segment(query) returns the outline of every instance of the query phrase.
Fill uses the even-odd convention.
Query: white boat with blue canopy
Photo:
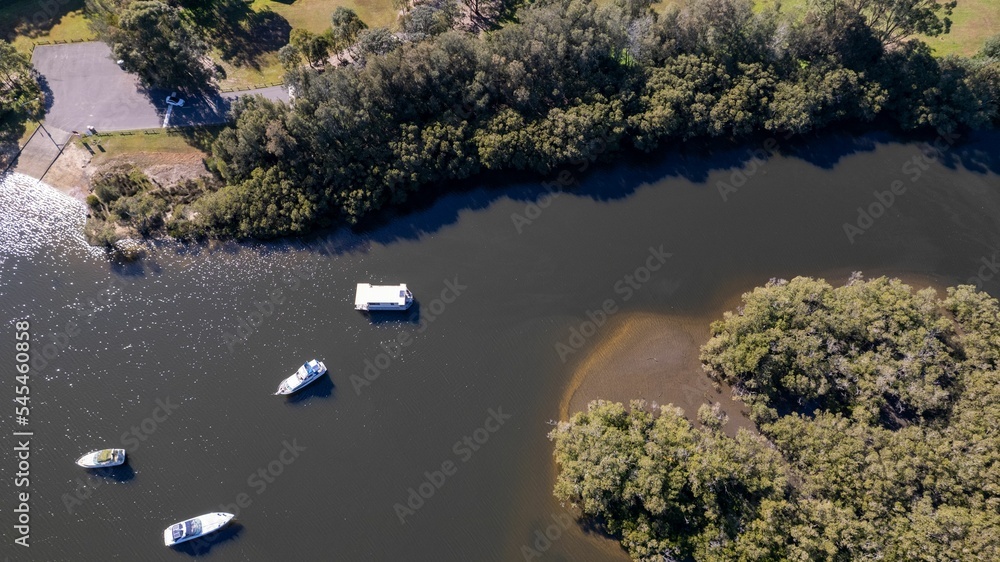
[[[126,453],[124,449],[104,449],[92,451],[80,457],[76,462],[79,466],[87,468],[101,468],[117,466],[123,464],[126,459]]]
[[[405,284],[391,285],[373,285],[366,283],[359,283],[356,290],[355,309],[365,311],[392,310],[406,310],[413,304],[413,296]]]
[[[323,362],[314,359],[307,362],[300,367],[293,375],[282,381],[278,388],[276,395],[289,395],[303,388],[314,381],[327,372],[327,369]]]
[[[219,530],[235,517],[232,513],[216,512],[202,515],[174,524],[164,530],[164,545],[170,546],[203,536]]]

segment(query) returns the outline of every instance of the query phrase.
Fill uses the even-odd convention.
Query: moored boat
[[[164,530],[163,538],[165,546],[171,546],[218,531],[236,516],[232,514],[223,512],[215,512],[202,515],[174,524]]]
[[[79,466],[87,468],[101,468],[117,466],[123,464],[126,459],[126,453],[124,449],[115,449],[111,448],[92,451],[80,457],[76,462]]]
[[[328,371],[323,362],[314,359],[307,362],[300,367],[294,374],[282,381],[278,388],[276,395],[286,395],[291,394],[303,388],[314,381]]]
[[[373,285],[366,283],[359,283],[356,290],[355,309],[365,311],[390,310],[406,310],[413,304],[413,296],[405,284],[391,285]]]

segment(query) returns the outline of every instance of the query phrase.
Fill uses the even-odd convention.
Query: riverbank
[[[743,292],[753,289],[733,285],[721,299],[714,299],[714,310],[695,316],[680,316],[644,313],[624,314],[613,320],[604,337],[595,343],[590,353],[576,362],[559,404],[559,419],[566,422],[573,414],[586,410],[588,402],[599,399],[627,404],[632,400],[642,399],[650,406],[672,404],[683,409],[689,419],[694,420],[700,405],[717,403],[730,418],[726,433],[734,435],[739,428],[756,431],[755,427],[746,414],[744,405],[733,398],[730,388],[715,385],[704,372],[699,356],[701,347],[709,340],[711,323],[722,318],[725,311],[735,311],[741,305]],[[865,278],[875,278],[883,275],[899,278],[916,291],[929,287],[935,290],[939,297],[944,297],[946,284],[940,279],[924,274],[893,274],[889,272],[874,271]],[[824,276],[834,287],[845,284],[851,272],[834,271]]]
[[[596,344],[590,354],[577,363],[559,405],[559,418],[564,421],[577,412],[585,410],[590,401],[598,399],[627,403],[631,400],[642,399],[650,406],[672,404],[681,408],[693,420],[700,405],[718,403],[730,418],[727,430],[733,433],[740,427],[753,431],[753,425],[743,412],[742,404],[734,400],[728,388],[716,387],[703,371],[699,359],[700,348],[709,338],[710,319],[703,317],[687,317],[637,313],[623,316],[607,331],[608,335]]]
[[[1000,181],[996,132],[938,159],[927,162],[919,181],[912,181],[900,168],[925,154],[920,143],[825,137],[790,154],[776,153],[763,165],[741,167],[745,146],[701,158],[659,153],[579,175],[578,190],[555,197],[519,234],[510,216],[540,202],[537,182],[454,191],[375,229],[266,244],[221,243],[214,252],[199,245],[155,244],[142,264],[113,263],[82,243],[83,206],[12,181],[2,195],[3,287],[13,315],[29,317],[40,338],[65,330],[67,318],[82,327],[36,381],[45,441],[38,464],[39,497],[50,528],[76,530],[37,545],[38,560],[71,560],[80,552],[128,553],[128,559],[157,559],[163,544],[131,538],[157,532],[144,523],[148,505],[124,498],[132,490],[176,490],[176,476],[194,464],[220,467],[211,474],[194,474],[178,492],[156,498],[159,513],[185,513],[197,502],[226,505],[249,493],[253,505],[239,508],[243,532],[212,547],[213,562],[238,562],[280,544],[293,559],[319,559],[335,549],[346,558],[524,561],[524,545],[541,554],[531,560],[621,560],[621,546],[572,520],[563,528],[565,509],[553,495],[553,444],[546,437],[573,372],[636,310],[659,316],[702,318],[690,348],[703,342],[709,322],[736,305],[727,301],[775,276],[813,275],[840,286],[856,268],[869,275],[924,271],[953,286],[976,274],[1000,247]],[[141,445],[142,469],[131,482],[102,484],[84,504],[69,514],[59,498],[72,489],[79,470],[61,452],[104,435],[113,437],[149,417],[155,398],[168,399],[182,408]],[[348,302],[358,280],[406,281],[418,298],[426,330],[404,320],[373,324]],[[338,367],[318,390],[295,401],[275,400],[271,381],[311,356]],[[608,297],[622,308],[563,365],[553,347]],[[852,245],[841,228],[899,178],[908,190]],[[648,246],[661,244],[674,256],[626,302],[613,284],[644,263]],[[259,495],[245,478],[268,465],[290,436],[307,450]],[[404,330],[415,334],[414,343],[401,351],[371,384],[356,392],[348,380],[385,352],[383,345]],[[457,468],[404,526],[393,510],[447,461]],[[286,512],[329,519],[328,532],[293,541],[269,523]],[[489,408],[514,416],[465,462],[452,449],[461,439],[478,437]],[[454,279],[469,289],[444,308],[426,306]],[[752,175],[724,201],[716,186],[739,170]],[[106,532],[109,509],[122,516],[118,533]],[[1000,295],[1000,275],[981,281],[986,291]],[[456,521],[469,522],[447,537],[427,530],[454,528]],[[244,336],[229,353],[224,340],[233,333]],[[352,517],[329,517],[331,504]],[[81,401],[93,406],[88,410],[60,406]],[[221,417],[229,421],[210,428],[201,422]],[[267,304],[277,287],[283,302]],[[683,371],[704,381],[700,369]],[[233,372],[232,380],[207,375]]]
[[[40,180],[61,192],[81,201],[85,200],[91,189],[91,179],[100,168],[129,164],[139,169],[159,186],[172,186],[182,181],[210,175],[203,161],[209,155],[193,141],[179,134],[116,136],[82,139],[70,138],[60,143],[63,138],[51,139],[39,131],[24,147],[13,170]]]

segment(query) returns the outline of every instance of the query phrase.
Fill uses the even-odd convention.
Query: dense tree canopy
[[[937,0],[818,0],[818,8],[836,20],[856,14],[862,15],[876,38],[884,44],[891,45],[918,33],[930,36],[937,36],[950,30],[951,21],[949,17],[958,3],[954,0],[942,3]]]
[[[303,29],[295,29],[290,36],[290,46],[300,53],[311,66],[323,66],[326,60],[330,55],[333,43],[329,35],[323,34],[315,34]],[[286,65],[292,68],[293,65]]]
[[[769,532],[765,518],[779,516],[790,507],[783,499],[788,485],[780,457],[765,440],[744,430],[730,439],[716,427],[694,428],[679,409],[667,405],[655,416],[636,401],[628,411],[620,404],[597,401],[552,433],[561,469],[554,493],[560,498],[576,502],[583,514],[608,533],[619,537],[627,551],[637,560],[682,560],[691,555],[700,560],[737,560],[747,547],[732,542],[766,542]],[[710,418],[713,412],[706,408],[699,415]]]
[[[715,136],[738,137],[760,131],[800,133],[843,120],[870,120],[881,114],[893,117],[905,128],[932,127],[943,131],[988,125],[998,118],[988,80],[1000,66],[995,58],[935,60],[920,42],[886,50],[864,14],[853,12],[833,16],[816,9],[806,18],[791,20],[778,11],[752,11],[749,0],[704,0],[660,16],[640,2],[601,6],[587,0],[561,0],[526,4],[516,19],[482,36],[442,28],[448,3],[421,3],[403,18],[407,34],[394,34],[383,28],[363,29],[344,11],[332,19],[339,28],[358,32],[352,51],[358,64],[321,73],[295,67],[287,78],[296,88],[296,105],[290,108],[255,99],[234,107],[235,128],[220,137],[214,148],[215,163],[228,187],[198,203],[200,229],[214,236],[263,237],[294,233],[339,221],[353,223],[387,204],[403,202],[409,193],[429,183],[464,178],[481,170],[523,169],[547,172],[569,163],[594,159],[631,145],[646,150],[674,140]],[[257,216],[269,209],[279,209],[278,216]]]
[[[205,87],[211,76],[211,68],[205,59],[207,46],[181,15],[181,8],[161,0],[88,0],[96,29],[111,46],[116,57],[123,61],[126,68],[135,73],[148,85],[169,88],[199,89]]]
[[[338,51],[342,50],[353,44],[356,39],[359,32],[367,28],[367,26],[359,17],[354,10],[341,6],[335,9],[331,17],[331,40],[334,48]]]
[[[881,279],[866,281],[855,275],[846,286],[834,288],[822,281],[804,278],[772,282],[743,296],[743,306],[712,325],[713,337],[702,349],[702,359],[709,374],[732,385],[736,396],[746,403],[761,435],[740,431],[732,438],[721,432],[726,417],[716,408],[701,407],[696,428],[675,407],[662,407],[657,414],[636,403],[628,410],[620,404],[596,402],[551,433],[560,470],[554,494],[578,506],[582,516],[617,537],[635,560],[1000,560],[1000,333],[1000,302],[968,285],[950,289],[942,300],[931,290],[915,292],[897,280]]]
[[[863,421],[897,427],[911,420],[939,416],[952,402],[960,351],[947,343],[954,331],[953,323],[944,316],[931,288],[914,294],[900,281],[880,278],[865,283],[854,279],[845,286],[834,289],[825,282],[798,277],[790,282],[774,282],[745,295],[739,314],[727,313],[722,321],[713,324],[713,337],[705,346],[702,357],[714,378],[732,385],[749,407],[751,416],[756,423],[771,422],[783,411],[817,407]]]
[[[758,133],[798,134],[843,121],[895,120],[903,129],[929,128],[947,132],[966,127],[987,127],[997,122],[1000,62],[991,43],[976,58],[934,58],[925,44],[905,38],[911,34],[945,32],[947,25],[933,23],[949,9],[929,0],[816,1],[801,18],[767,7],[755,10],[752,0],[701,0],[658,13],[646,0],[548,0],[519,4],[420,0],[402,11],[400,32],[384,27],[369,28],[346,7],[331,13],[329,30],[319,34],[297,30],[279,54],[296,97],[291,107],[253,98],[233,105],[233,127],[222,134],[213,147],[212,167],[227,186],[192,203],[189,228],[209,236],[268,237],[300,233],[321,225],[354,224],[386,205],[400,203],[421,187],[486,171],[517,169],[546,173],[567,165],[607,157],[624,147],[649,151],[667,143],[710,137],[739,138]],[[175,33],[156,25],[176,16],[176,9],[155,0],[87,0],[93,3],[124,2],[150,20],[148,43],[176,42]],[[195,68],[198,48],[194,45],[179,64],[162,68]],[[125,12],[108,20],[113,29],[124,28]]]
[[[15,141],[23,134],[25,121],[29,118],[39,118],[44,106],[44,97],[38,83],[36,75],[28,58],[17,52],[13,46],[5,41],[0,40],[0,144]]]

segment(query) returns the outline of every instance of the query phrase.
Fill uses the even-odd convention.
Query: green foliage
[[[89,194],[86,198],[86,204],[92,211],[97,212],[101,211],[103,207],[100,199],[97,195],[93,194]]]
[[[94,176],[91,181],[93,193],[104,205],[111,205],[121,198],[130,197],[153,186],[152,183],[146,175],[132,165],[122,164],[99,170]]]
[[[651,560],[696,558],[722,560],[743,550],[739,532],[785,501],[787,484],[779,455],[761,438],[740,430],[734,440],[716,429],[695,429],[679,409],[669,406],[661,408],[658,417],[643,409],[643,404],[635,401],[628,412],[621,404],[597,401],[550,433],[560,470],[554,493],[560,500],[576,502],[583,515],[610,534],[619,536],[626,550],[637,560]]]
[[[288,44],[279,49],[278,54],[279,61],[286,70],[291,70],[298,66],[302,61],[302,52],[296,45]]]
[[[88,229],[88,238],[98,244],[109,245],[118,239],[116,232],[120,229],[131,234],[146,236],[158,231],[164,226],[165,217],[175,205],[188,201],[192,188],[184,184],[168,189],[162,189],[151,181],[142,171],[130,164],[118,164],[99,170],[91,180],[93,193],[87,196],[87,203],[91,210],[91,218],[87,221],[94,224]],[[205,185],[195,189],[199,194],[209,190],[209,186]]]
[[[12,142],[17,140],[25,130],[25,124],[28,119],[40,118],[44,110],[45,100],[37,80],[37,75],[27,57],[17,52],[11,44],[0,40],[0,143]]]
[[[703,347],[702,358],[710,374],[733,385],[734,393],[748,405],[762,435],[722,433],[727,419],[718,407],[701,406],[696,417],[704,427],[695,429],[675,407],[663,407],[658,418],[635,402],[628,411],[621,405],[597,401],[552,432],[559,471],[554,492],[560,500],[575,503],[584,519],[618,538],[634,560],[899,560],[997,560],[1000,552],[1000,366],[1000,302],[970,286],[953,287],[942,301],[930,290],[913,292],[899,281],[882,278],[865,281],[854,275],[846,286],[834,288],[822,281],[805,278],[771,282],[743,296],[743,306],[712,325],[713,338]]]
[[[402,17],[402,27],[405,32],[418,39],[427,36],[438,35],[452,28],[458,16],[458,8],[455,0],[438,0],[419,3]]]
[[[955,57],[947,57],[939,61],[931,56],[930,49],[922,43],[910,42],[886,55],[883,73],[885,83],[892,84],[887,107],[904,128],[931,127],[943,132],[951,132],[963,126],[978,128],[986,126],[999,118],[996,107],[996,98],[987,97],[996,91],[997,85],[981,82],[991,70],[995,76],[998,60],[972,61]]]
[[[945,132],[967,127],[987,127],[1000,120],[1000,60],[986,55],[975,59],[934,59],[924,44],[906,41],[885,49],[867,10],[817,4],[797,20],[771,9],[754,10],[750,0],[703,0],[657,15],[642,1],[599,5],[595,0],[566,0],[525,3],[512,18],[511,3],[464,3],[460,11],[453,0],[422,0],[402,14],[402,32],[366,27],[353,11],[343,7],[332,14],[330,32],[319,35],[297,30],[278,55],[296,92],[294,108],[260,100],[241,100],[232,108],[235,125],[218,136],[210,164],[228,187],[190,205],[200,212],[188,218],[196,232],[218,236],[281,236],[328,224],[354,224],[388,204],[399,204],[424,186],[467,177],[482,170],[524,169],[545,173],[607,156],[623,148],[652,149],[662,144],[709,137],[741,138],[761,131],[802,133],[842,121],[868,121],[886,115],[905,128],[933,128]],[[902,12],[902,0],[877,0],[896,13],[923,13],[927,0],[909,0],[916,11]],[[316,71],[300,63],[323,67],[332,49],[345,52],[345,65]],[[490,32],[474,34],[451,29],[469,22]],[[932,25],[905,20],[907,28]],[[192,7],[194,13],[215,13]]]
[[[525,2],[518,0],[461,0],[467,14],[468,19],[472,31],[484,31],[496,29],[503,23],[512,19],[518,6]]]
[[[107,248],[113,248],[115,244],[123,238],[117,231],[114,225],[100,218],[93,216],[87,218],[84,229],[84,233],[85,237],[90,244]]]
[[[147,85],[169,88],[203,88],[212,76],[212,72],[203,59],[206,55],[207,47],[182,14],[181,8],[156,0],[94,0],[91,4],[95,30],[110,44],[115,56],[123,61],[128,70],[137,74]]]
[[[855,277],[847,285],[835,289],[824,282],[805,278],[773,281],[744,295],[740,314],[727,313],[722,321],[712,324],[713,337],[703,348],[702,358],[712,378],[732,385],[750,409],[752,419],[760,424],[774,420],[781,411],[819,408],[843,414],[859,421],[897,426],[941,414],[953,402],[959,353],[947,343],[953,332],[950,322],[942,316],[932,291],[913,292],[897,280],[881,278],[865,282]]]
[[[861,14],[877,39],[885,45],[892,45],[916,34],[922,34],[928,36],[936,36],[949,32],[951,23],[949,18],[958,2],[954,1],[941,3],[936,0],[817,0],[816,4],[819,10],[838,19],[842,13],[853,14]]]
[[[296,29],[291,32],[290,39],[290,45],[304,57],[311,66],[324,66],[333,46],[333,42],[330,36],[326,34],[315,34],[303,29]],[[286,58],[290,56],[286,54]]]
[[[608,102],[596,95],[594,103],[577,105],[564,110],[557,107],[552,109],[542,118],[526,124],[518,113],[508,110],[502,112],[477,134],[475,140],[482,163],[485,168],[502,169],[512,167],[519,169],[531,169],[544,172],[552,169],[553,163],[593,161],[606,151],[615,149],[625,130],[625,120],[622,104],[618,99]]]
[[[354,43],[359,33],[368,27],[352,9],[340,5],[333,13],[331,17],[332,26],[331,29],[331,37],[334,49],[337,51],[343,50]]]
[[[881,111],[886,101],[886,90],[877,82],[867,81],[865,75],[848,68],[818,64],[804,67],[795,74],[795,79],[782,82],[777,85],[763,127],[769,130],[803,133],[809,130],[822,127],[832,122],[850,119],[869,121]]]
[[[352,49],[352,54],[363,67],[365,65],[369,57],[385,55],[393,51],[401,45],[402,41],[394,35],[392,31],[384,27],[364,28],[358,33],[356,41]]]
[[[987,39],[982,48],[978,54],[981,57],[990,57],[1000,59],[1000,33],[996,34]]]
[[[963,341],[963,349],[969,361],[974,362],[978,368],[986,369],[993,365],[1000,364],[1000,308],[997,301],[985,293],[975,291],[973,287],[968,285],[948,289],[948,296],[943,305],[952,314],[964,334]]]
[[[789,55],[800,61],[821,61],[828,60],[852,70],[861,71],[876,64],[882,53],[883,46],[861,14],[847,10],[823,11],[815,8],[806,13],[801,21],[792,22],[789,30],[788,43]]]
[[[678,31],[681,48],[686,51],[698,54],[709,55],[723,63],[730,71],[738,63],[762,62],[771,57],[770,43],[775,36],[778,20],[777,14],[770,11],[754,12],[753,5],[749,0],[700,0],[690,4],[681,14]]]

